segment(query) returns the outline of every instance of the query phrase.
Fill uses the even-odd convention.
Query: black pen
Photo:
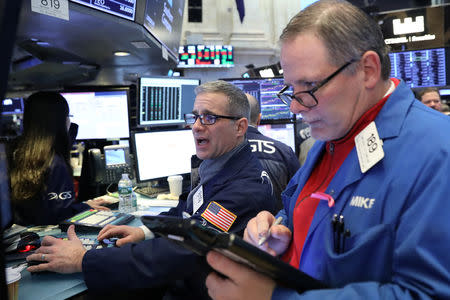
[[[338,250],[337,237],[336,238],[337,231],[338,215],[336,214],[334,214],[331,222],[333,231],[333,242],[334,250],[337,254]]]

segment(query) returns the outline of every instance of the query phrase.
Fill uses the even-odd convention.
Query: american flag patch
[[[205,219],[212,224],[224,231],[227,232],[236,219],[237,216],[216,202],[211,201],[205,211],[200,215]]]

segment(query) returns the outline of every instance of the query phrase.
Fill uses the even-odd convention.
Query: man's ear
[[[257,120],[257,124],[255,125],[259,126],[261,121],[262,115],[262,113],[260,113]]]
[[[380,58],[375,51],[370,50],[365,52],[361,58],[360,62],[362,66],[364,73],[364,81],[366,88],[372,89],[379,82],[381,75],[381,63]]]
[[[245,136],[246,132],[247,132],[248,124],[248,119],[246,118],[240,118],[240,119],[236,121],[235,126],[236,124],[236,132],[238,137]]]
[[[378,55],[375,51],[369,51],[365,52],[361,58],[360,62],[363,68],[364,74],[364,80],[366,88],[373,89],[378,82],[381,76],[381,64],[380,59]]]

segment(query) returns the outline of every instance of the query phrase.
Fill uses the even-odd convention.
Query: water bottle
[[[137,200],[137,196],[136,196],[135,192],[132,192],[131,199],[131,212],[134,212],[138,210]]]
[[[129,175],[126,173],[124,173],[118,184],[119,206],[119,211],[123,213],[130,213],[131,211],[132,201],[132,197],[133,191],[132,182],[129,178]]]

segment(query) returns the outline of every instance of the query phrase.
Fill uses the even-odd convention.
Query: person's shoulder
[[[411,118],[416,121],[417,125],[428,126],[445,126],[443,127],[450,126],[450,118],[443,113],[428,107],[424,105],[417,101],[417,102],[413,103],[411,111]],[[446,131],[450,134],[450,131]]]
[[[66,163],[61,155],[55,154],[54,154],[52,158],[52,160],[50,164],[50,171],[52,174],[54,176],[58,174],[64,174],[68,172],[68,168]]]

